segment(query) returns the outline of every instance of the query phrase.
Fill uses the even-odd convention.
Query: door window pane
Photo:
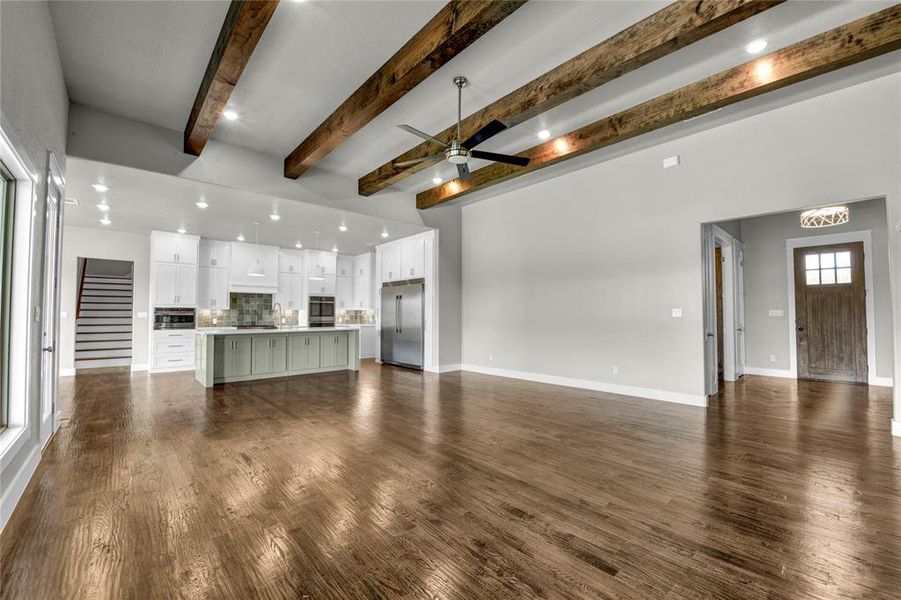
[[[836,267],[850,267],[851,263],[850,254],[852,254],[848,251],[841,252],[836,252],[835,256]]]
[[[836,270],[837,274],[836,278],[836,282],[840,284],[846,284],[851,283],[851,268],[839,268]]]
[[[807,270],[806,273],[806,283],[809,285],[818,285],[820,282],[820,274],[819,270]]]
[[[824,269],[827,268],[833,268],[835,265],[835,255],[832,253],[825,253],[820,255],[820,267]]]
[[[836,276],[835,269],[821,269],[821,284],[834,284]]]
[[[811,269],[819,269],[819,256],[816,254],[809,254],[805,256],[806,264],[806,269],[810,270]]]

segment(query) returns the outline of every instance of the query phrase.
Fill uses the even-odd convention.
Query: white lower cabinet
[[[195,340],[194,329],[189,330],[153,330],[151,340],[151,356],[150,365],[151,371],[158,372],[162,371],[191,370],[195,365]]]

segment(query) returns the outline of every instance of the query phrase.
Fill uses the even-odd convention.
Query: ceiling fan
[[[497,120],[492,120],[469,138],[461,141],[461,104],[462,90],[467,84],[467,79],[462,76],[458,76],[453,79],[454,84],[458,89],[458,108],[457,131],[456,136],[450,143],[446,143],[411,126],[403,124],[398,127],[412,134],[437,144],[443,147],[443,153],[411,160],[396,162],[394,166],[406,166],[423,162],[445,159],[449,162],[456,165],[460,180],[467,180],[471,177],[467,162],[471,157],[520,166],[528,166],[530,158],[475,150],[473,148],[507,128],[504,124]]]

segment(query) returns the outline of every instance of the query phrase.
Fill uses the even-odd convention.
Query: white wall
[[[565,377],[602,384],[633,386],[659,392],[656,396],[687,394],[691,398],[703,397],[702,273],[700,223],[885,195],[898,216],[901,76],[895,73],[627,154],[465,206],[463,210],[463,361],[468,365]],[[663,171],[660,160],[675,153],[681,156],[681,167]],[[684,309],[681,320],[670,317],[674,306]],[[898,257],[898,239],[892,241]]]
[[[47,2],[2,1],[0,5],[0,109],[3,130],[10,134],[39,177],[37,201],[34,206],[33,255],[31,259],[32,309],[40,310],[43,293],[43,242],[46,151],[53,151],[61,169],[65,174],[65,153],[68,101]],[[40,376],[33,376],[28,393],[28,435],[12,455],[2,457],[0,472],[0,491],[3,495],[0,510],[0,529],[3,526],[35,466],[40,450],[38,431],[40,419]],[[33,373],[40,373],[42,317],[31,322],[33,332],[31,346],[28,350]],[[11,402],[22,402],[22,398],[11,398]],[[26,290],[15,290],[18,295]],[[20,347],[12,351],[25,351]]]
[[[150,240],[148,235],[113,231],[99,231],[95,229],[67,226],[64,230],[61,275],[60,311],[68,313],[67,318],[60,320],[60,368],[62,374],[73,374],[74,365],[75,317],[78,284],[77,261],[78,257],[131,261],[134,266],[132,368],[147,368],[148,363],[149,329],[148,317],[139,318],[138,314],[142,312],[149,315],[149,284]]]
[[[741,237],[744,247],[746,357],[748,367],[789,370],[790,331],[794,324],[789,322],[788,289],[788,270],[786,258],[786,239],[859,231],[871,231],[872,241],[873,280],[867,283],[874,288],[875,331],[868,332],[876,341],[876,364],[868,367],[877,377],[891,379],[893,375],[892,303],[889,282],[889,260],[888,229],[884,200],[880,199],[850,204],[851,217],[849,223],[824,229],[804,229],[800,227],[799,214],[795,212],[764,216],[741,221]],[[784,310],[784,317],[768,317],[769,309]],[[776,362],[769,362],[770,355],[776,355]]]

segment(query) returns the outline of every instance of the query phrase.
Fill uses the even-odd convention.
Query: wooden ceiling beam
[[[756,96],[897,50],[901,48],[901,3],[884,10],[833,29],[736,67],[721,72],[610,116],[528,149],[518,155],[532,159],[527,168],[496,163],[471,172],[471,177],[467,182],[456,179],[417,194],[417,208],[425,209],[453,200],[462,196],[581,155]]]
[[[524,4],[526,0],[452,0],[371,76],[309,135],[284,161],[284,176],[290,178],[297,178],[437,70]]]
[[[551,70],[464,119],[461,128],[462,140],[467,138],[495,119],[508,127],[512,127],[653,61],[670,54],[710,35],[780,4],[784,0],[679,0],[620,32]],[[394,163],[422,158],[440,153],[440,148],[434,143],[424,142],[359,179],[358,190],[361,195],[368,196],[435,164],[436,160],[406,166],[398,166]],[[456,135],[456,123],[434,137],[449,142]]]
[[[278,4],[278,0],[232,0],[215,45],[184,131],[184,153],[199,156],[212,133],[241,75]]]

